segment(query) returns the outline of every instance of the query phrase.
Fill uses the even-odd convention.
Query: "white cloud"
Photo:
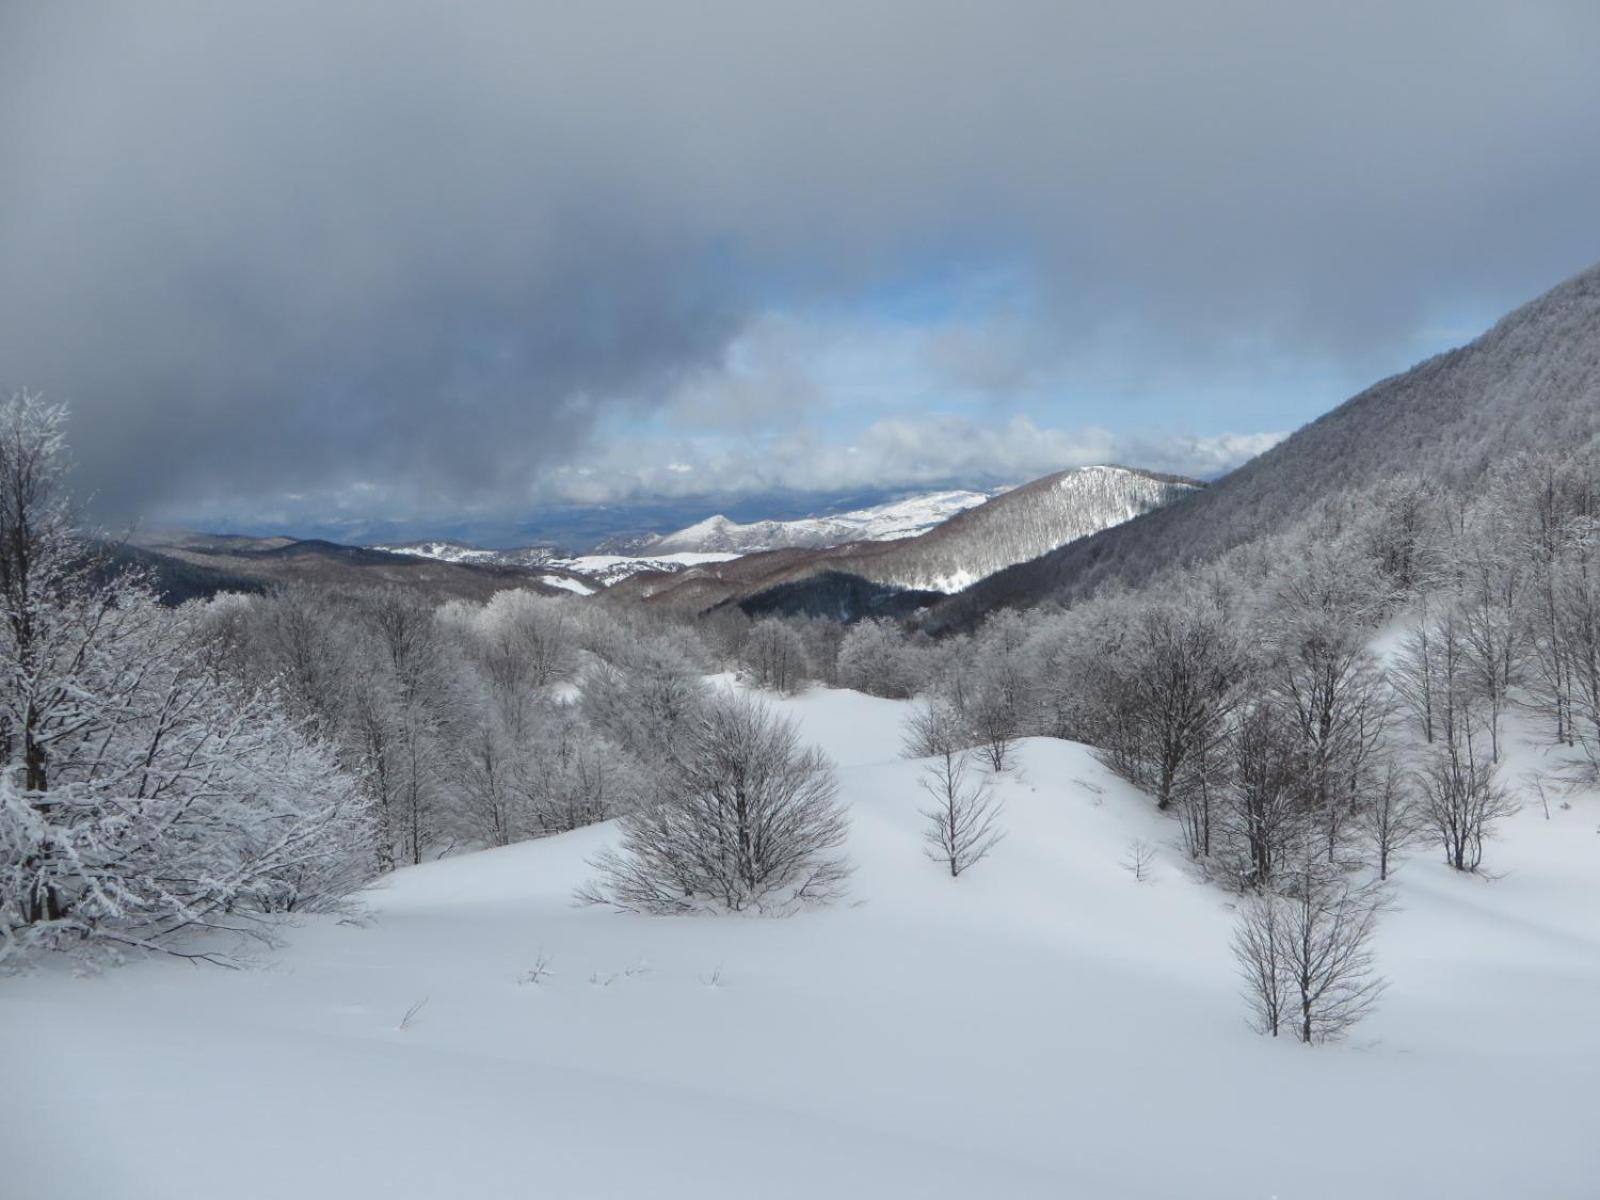
[[[828,442],[809,429],[751,438],[705,438],[664,443],[637,441],[613,444],[604,456],[590,463],[580,482],[574,471],[556,473],[545,483],[548,499],[565,502],[598,503],[650,497],[753,494],[779,490],[830,492],[957,483],[1017,483],[1071,467],[1110,462],[1168,472],[1209,477],[1227,471],[1282,440],[1282,433],[1144,434],[1128,437],[1094,426],[1077,429],[1042,427],[1023,415],[992,421],[957,414],[922,419],[895,417],[875,421],[848,442]]]

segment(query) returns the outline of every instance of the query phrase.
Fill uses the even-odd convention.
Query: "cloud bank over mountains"
[[[1591,210],[1600,182],[1600,10],[1587,3],[1347,5],[1307,11],[1256,1],[1206,10],[1176,0],[1130,5],[879,3],[592,5],[380,3],[220,5],[174,1],[151,7],[7,5],[0,20],[0,387],[33,386],[74,405],[79,474],[104,513],[516,512],[554,498],[932,481],[975,471],[1019,476],[1107,458],[1190,473],[1215,473],[1354,390],[1600,256]]]

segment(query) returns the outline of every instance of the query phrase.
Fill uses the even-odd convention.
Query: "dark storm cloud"
[[[1041,302],[1029,343],[1057,354],[1112,329],[1144,367],[1169,372],[1258,349],[1366,364],[1440,315],[1515,302],[1600,256],[1592,202],[1600,187],[1600,7],[1576,4],[1032,4],[182,4],[0,6],[0,385],[32,385],[73,403],[81,472],[108,512],[299,492],[308,505],[376,482],[388,505],[518,507],[539,469],[569,457],[601,415],[649,412],[687,374],[714,367],[731,339],[766,304],[835,301],[927,265],[941,246],[987,247],[1025,265]]]

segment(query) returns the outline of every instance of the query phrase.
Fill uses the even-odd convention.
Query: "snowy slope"
[[[425,540],[416,542],[376,545],[369,548],[456,563],[477,563],[518,566],[534,566],[552,562],[555,555],[549,546],[533,546],[510,549],[488,549],[447,540]]]
[[[893,502],[838,514],[784,521],[768,520],[742,524],[717,515],[651,542],[645,549],[650,554],[686,551],[736,552],[740,554],[783,548],[820,548],[852,542],[889,540],[919,535],[962,511],[983,503],[996,493],[965,490],[950,490],[917,495]]]
[[[954,593],[1008,566],[1034,559],[1067,544],[1127,521],[1202,488],[1197,482],[1115,465],[1099,465],[1066,470],[1021,486],[962,513],[874,563],[870,578],[906,588]]]
[[[1177,830],[1077,745],[1032,740],[1002,787],[1009,835],[989,860],[954,882],[920,856],[916,764],[895,759],[903,704],[823,690],[783,704],[837,760],[853,822],[854,902],[786,919],[626,917],[569,903],[587,857],[616,836],[609,826],[405,870],[371,893],[366,926],[310,921],[258,971],[230,972],[156,960],[77,980],[56,966],[0,982],[0,1195],[68,1200],[492,1197],[1023,1197],[1472,1198],[1592,1196],[1600,1165],[1591,1120],[1600,1082],[1599,797],[1515,818],[1492,850],[1498,881],[1456,877],[1422,853],[1405,864],[1377,951],[1392,990],[1348,1045],[1310,1049],[1248,1032],[1228,956],[1228,897],[1187,877],[1170,843]],[[1118,865],[1133,837],[1163,846],[1154,880],[1140,885]],[[517,982],[542,952],[554,973],[537,985]],[[396,1029],[404,1011],[425,999],[410,1029]]]
[[[590,554],[567,559],[552,560],[552,564],[580,574],[604,586],[643,572],[674,573],[693,566],[723,562],[739,556],[733,552],[681,552],[668,554],[620,555]]]
[[[621,579],[646,571],[671,573],[689,566],[725,561],[738,555],[727,552],[624,555],[594,554],[567,558],[557,557],[551,548],[540,546],[503,550],[493,550],[445,540],[434,540],[369,547],[374,549],[455,563],[475,563],[518,566],[542,566],[556,568],[571,573],[565,576],[545,575],[540,577],[542,582],[580,594],[590,594]]]

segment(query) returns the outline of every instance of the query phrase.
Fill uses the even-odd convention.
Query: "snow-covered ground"
[[[457,563],[559,568],[584,578],[580,579],[559,575],[544,575],[540,577],[544,583],[583,595],[587,595],[629,576],[646,571],[673,572],[691,566],[720,562],[739,557],[738,553],[725,551],[687,552],[635,555],[592,554],[566,558],[555,557],[547,547],[531,547],[503,550],[485,549],[448,541],[437,540],[374,546],[370,548]]]
[[[608,586],[632,575],[647,571],[674,572],[688,567],[727,561],[741,555],[733,552],[680,552],[667,554],[617,555],[591,554],[566,559],[552,560],[552,564],[583,575]]]
[[[60,963],[0,983],[0,1196],[68,1200],[420,1197],[1226,1197],[1233,1198],[1594,1197],[1600,1189],[1600,1142],[1593,1127],[1600,1082],[1600,806],[1591,794],[1550,813],[1526,807],[1489,849],[1496,880],[1452,875],[1425,849],[1403,865],[1377,951],[1392,988],[1346,1045],[1309,1048],[1249,1032],[1229,956],[1229,898],[1185,874],[1171,824],[1074,744],[1028,741],[1002,787],[1008,836],[989,860],[954,882],[921,855],[917,764],[897,759],[903,704],[821,690],[782,704],[835,757],[853,820],[854,902],[783,919],[631,917],[570,904],[587,857],[616,837],[610,826],[404,870],[370,893],[366,925],[308,921],[257,970],[235,971],[150,960],[76,979]],[[1139,884],[1120,864],[1135,837],[1163,847],[1154,878]],[[542,956],[551,972],[539,983],[519,982]]]
[[[599,589],[595,585],[589,584],[570,576],[546,574],[541,576],[540,580],[547,585],[571,592],[580,595],[590,595]]]

